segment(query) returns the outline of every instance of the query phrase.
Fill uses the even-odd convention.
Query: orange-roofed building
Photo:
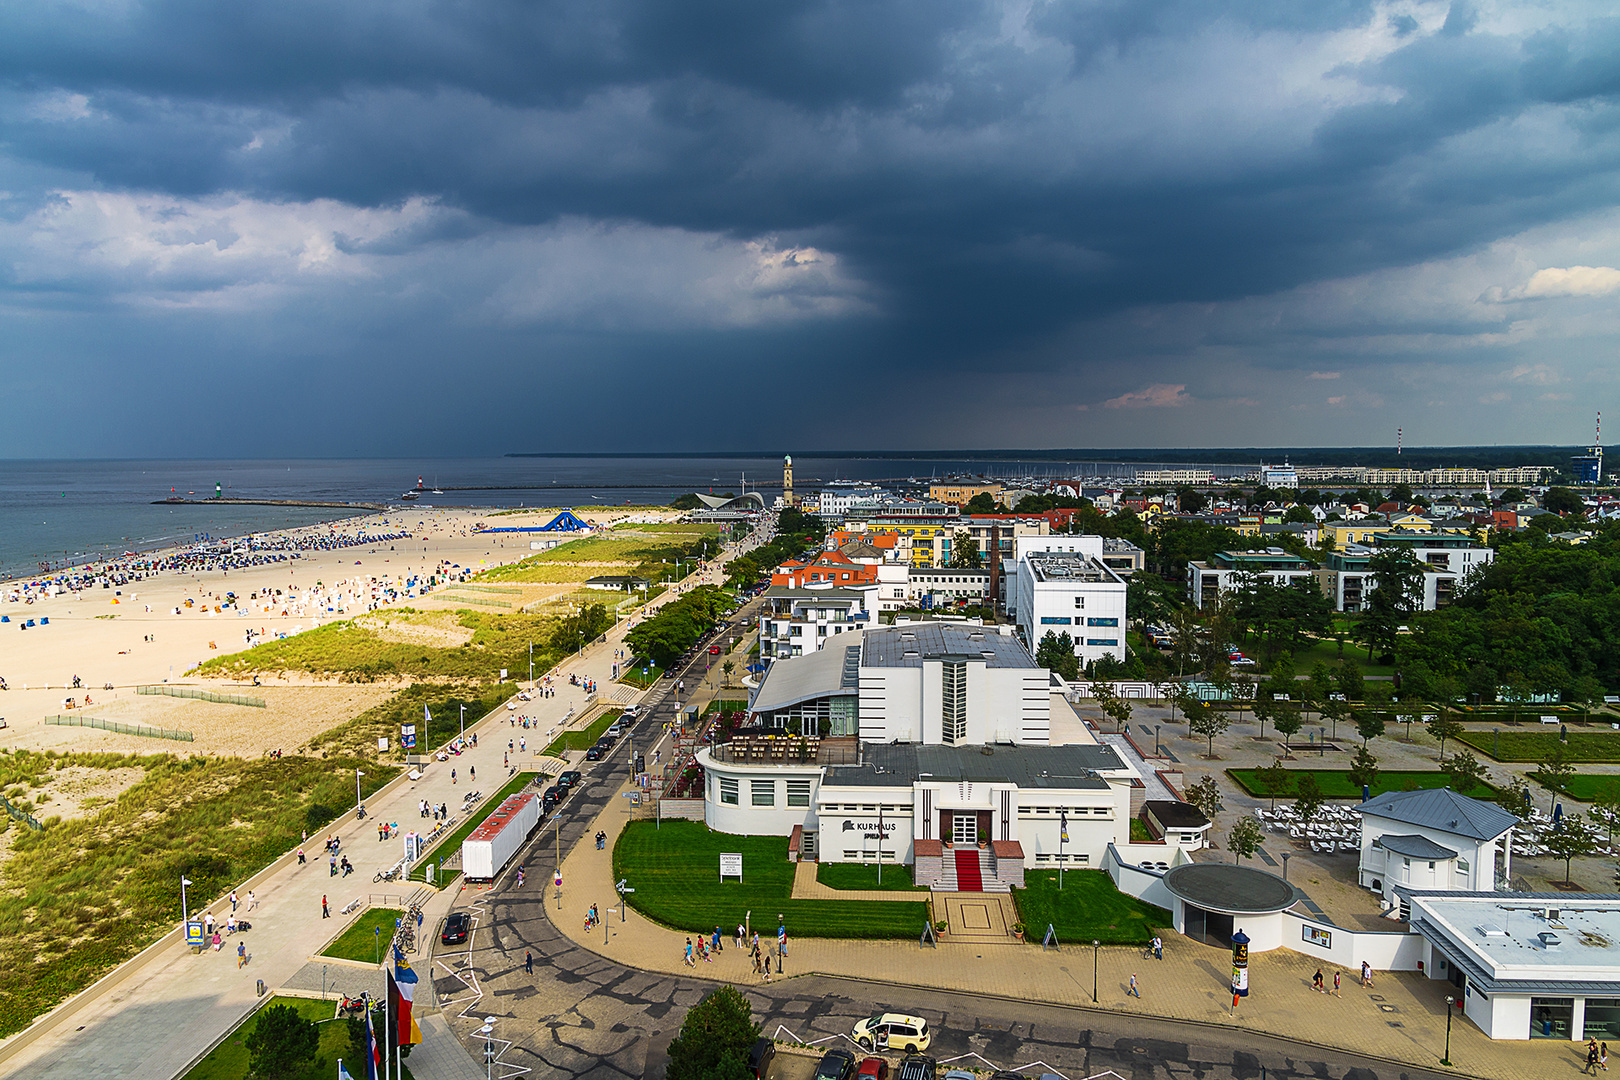
[[[853,587],[877,583],[877,566],[853,560],[839,551],[824,551],[807,564],[792,559],[773,571],[771,585],[797,588],[823,586]]]

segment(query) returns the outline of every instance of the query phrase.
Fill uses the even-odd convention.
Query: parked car
[[[931,1058],[922,1055],[912,1054],[903,1059],[897,1073],[897,1080],[936,1080],[937,1063]]]
[[[941,1080],[980,1080],[974,1073],[960,1069],[952,1069],[945,1073]]]
[[[632,720],[636,718],[639,714],[639,706],[632,704],[624,708],[620,717],[620,722]]]
[[[585,757],[585,761],[599,761],[604,757],[606,750],[602,744],[599,743],[586,750]]]
[[[856,1074],[856,1080],[888,1080],[890,1073],[889,1063],[881,1057],[867,1057],[860,1064]]]
[[[583,775],[579,770],[568,770],[558,775],[558,787],[566,793],[571,791],[582,783]]]
[[[773,1039],[763,1037],[759,1037],[750,1052],[747,1065],[750,1076],[757,1079],[763,1077],[776,1054],[776,1045]]]
[[[868,1051],[878,1048],[902,1049],[910,1053],[926,1050],[932,1041],[927,1022],[923,1018],[897,1013],[880,1013],[859,1021],[854,1026],[851,1036],[856,1043]]]
[[[827,1052],[818,1063],[810,1080],[850,1080],[855,1066],[855,1059],[849,1052],[835,1049]]]
[[[441,943],[447,945],[459,944],[467,941],[472,925],[470,913],[466,912],[452,912],[446,919],[441,934]]]
[[[542,795],[542,811],[548,811],[555,807],[560,800],[561,794],[557,786],[554,785],[547,788]]]

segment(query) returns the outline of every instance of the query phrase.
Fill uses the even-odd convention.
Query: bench
[[[1559,720],[1558,716],[1548,715],[1540,715],[1540,722],[1543,724],[1554,725],[1558,724]]]

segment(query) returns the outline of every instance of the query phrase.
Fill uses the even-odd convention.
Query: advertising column
[[[1249,991],[1248,980],[1248,958],[1250,938],[1239,929],[1231,936],[1232,948],[1232,978],[1233,1008],[1237,1006],[1239,999],[1248,996]]]

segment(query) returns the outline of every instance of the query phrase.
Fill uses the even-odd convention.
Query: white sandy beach
[[[0,747],[9,747],[256,755],[275,748],[290,750],[315,733],[356,714],[388,696],[390,684],[351,685],[295,676],[249,692],[233,681],[187,678],[185,673],[204,660],[247,648],[249,629],[265,641],[378,608],[424,606],[421,595],[404,596],[403,582],[451,565],[476,572],[531,556],[528,534],[477,534],[474,525],[515,526],[545,524],[556,510],[494,516],[487,511],[410,508],[277,534],[314,536],[409,532],[411,539],[299,553],[299,558],[241,570],[163,573],[124,586],[45,596],[31,589],[32,602],[18,601],[29,578],[0,584],[0,614],[11,618],[0,626],[0,674],[11,688],[0,693]],[[85,728],[45,726],[46,715],[74,714],[195,732],[195,743],[174,742]],[[135,694],[136,685],[165,683],[194,685],[224,693],[248,692],[267,700],[264,710]],[[599,526],[647,512],[629,509],[588,515]],[[242,599],[236,608],[223,604],[227,591]]]

